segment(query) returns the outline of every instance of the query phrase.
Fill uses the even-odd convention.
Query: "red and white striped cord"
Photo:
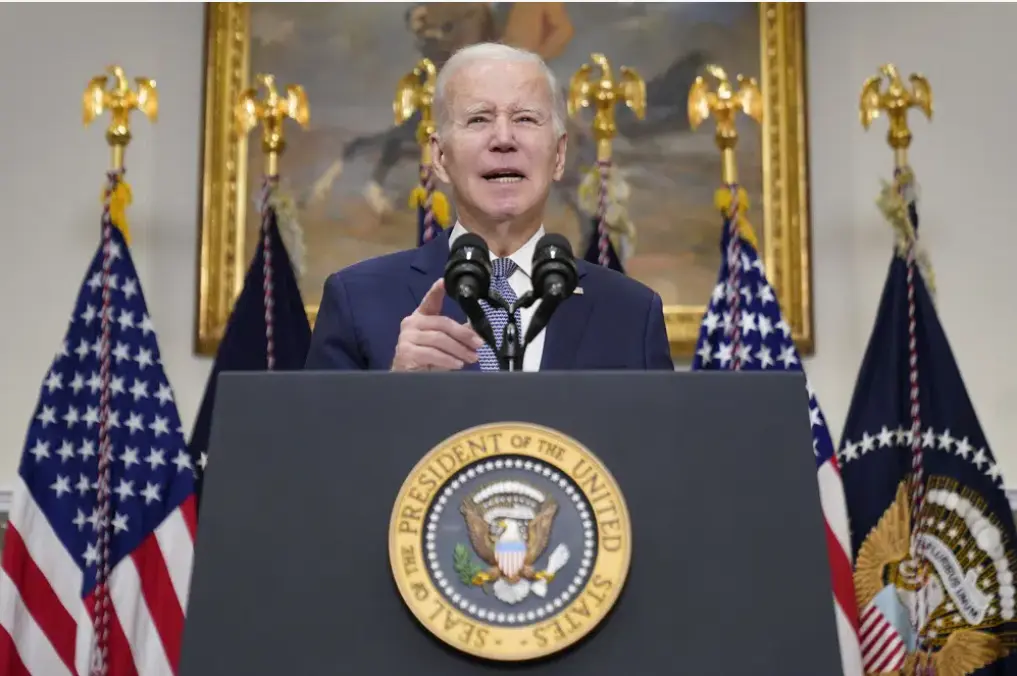
[[[101,278],[102,298],[100,317],[101,326],[99,352],[100,397],[98,434],[99,438],[97,484],[97,513],[96,529],[99,533],[97,571],[93,611],[94,650],[90,666],[91,676],[104,676],[107,672],[108,645],[111,604],[109,592],[110,562],[110,495],[112,451],[109,430],[111,390],[110,385],[111,357],[112,293],[110,272],[113,260],[112,251],[112,231],[113,225],[110,209],[112,196],[120,180],[122,172],[110,172],[104,195],[102,218],[103,257]]]
[[[272,209],[270,198],[276,187],[276,180],[271,177],[266,179],[263,189],[262,202],[262,224],[261,231],[263,242],[263,292],[266,345],[267,370],[274,370],[275,363],[274,342],[274,288],[270,228]]]
[[[433,172],[429,166],[421,164],[420,173],[425,194],[424,198],[423,211],[424,225],[422,238],[425,243],[436,237],[438,233],[435,225],[436,221],[433,207],[434,185],[434,177]]]
[[[921,522],[925,501],[924,463],[921,435],[921,419],[918,352],[917,348],[916,319],[915,277],[917,266],[917,229],[911,219],[908,179],[900,179],[898,174],[898,192],[904,203],[907,217],[911,226],[911,237],[905,254],[908,334],[908,385],[909,397],[911,468],[909,479],[909,490],[911,501],[911,556],[915,566],[918,587],[917,594],[925,601],[917,607],[927,606],[928,576],[922,563],[925,549],[920,540]],[[919,628],[920,618],[911,617],[917,638],[916,653],[929,652],[930,647],[925,645],[926,636]],[[934,668],[930,659],[924,668],[916,667],[916,676],[932,676]]]
[[[912,223],[912,238],[908,244],[905,262],[907,269],[907,334],[908,390],[911,419],[911,474],[910,478],[911,510],[911,557],[914,562],[918,586],[917,595],[924,602],[917,604],[918,608],[927,607],[929,602],[929,575],[922,563],[924,549],[918,537],[921,532],[921,515],[925,504],[924,461],[921,446],[921,408],[918,396],[918,344],[916,332],[916,305],[914,299],[914,277],[916,266],[917,231]],[[917,639],[916,653],[921,653],[924,647],[927,659],[932,648],[925,644],[925,635],[919,626],[921,619],[914,615],[911,620]],[[928,661],[923,669],[919,665],[914,676],[934,675],[933,661]]]
[[[907,278],[908,328],[909,389],[911,428],[910,444],[911,448],[911,509],[912,533],[916,535],[924,503],[924,489],[923,454],[921,442],[921,423],[919,393],[919,377],[916,329],[916,312],[914,276],[916,271],[915,244],[913,240],[907,250],[906,260]],[[915,550],[917,538],[913,537],[913,550]]]
[[[598,160],[599,185],[598,196],[597,223],[598,251],[598,264],[605,267],[610,265],[609,248],[609,238],[606,218],[609,183],[609,177],[611,164],[610,160]]]
[[[728,259],[728,276],[726,294],[731,317],[730,333],[731,337],[732,365],[733,370],[740,370],[741,363],[739,354],[741,345],[740,310],[741,239],[738,230],[738,215],[740,206],[738,199],[738,189],[737,185],[731,185],[731,205],[726,218],[726,225],[729,235],[727,255]]]

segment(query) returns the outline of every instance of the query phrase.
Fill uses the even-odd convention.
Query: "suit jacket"
[[[402,320],[413,312],[434,282],[442,276],[449,251],[449,229],[444,234],[419,247],[362,261],[331,275],[326,281],[305,366],[309,370],[390,370]],[[618,272],[577,259],[580,285],[584,293],[574,295],[559,306],[546,327],[540,370],[612,370],[616,369],[673,370],[660,296],[646,286]],[[446,295],[441,313],[462,323],[467,319],[455,301]],[[466,369],[479,369],[479,364],[470,364]]]

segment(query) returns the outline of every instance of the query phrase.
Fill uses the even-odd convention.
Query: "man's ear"
[[[567,145],[567,133],[563,133],[559,139],[557,144],[556,159],[553,175],[553,180],[560,181],[564,173]]]
[[[431,155],[431,163],[434,174],[444,183],[450,183],[450,179],[445,167],[445,156],[442,150],[437,134],[432,134],[429,139],[429,143]]]

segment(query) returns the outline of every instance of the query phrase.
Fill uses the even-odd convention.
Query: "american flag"
[[[915,673],[916,663],[933,669],[922,673],[998,676],[1017,676],[1017,602],[1013,581],[1017,571],[1017,534],[1001,471],[980,424],[930,294],[931,272],[918,245],[918,212],[911,171],[903,170],[885,187],[879,202],[897,235],[875,321],[857,379],[838,452],[851,522],[863,663],[867,674]],[[932,562],[929,577],[914,575]]]
[[[743,190],[723,190],[718,196],[718,203],[739,205],[737,214],[725,209],[724,226],[721,242],[722,258],[718,280],[701,323],[692,369],[757,371],[768,370],[804,371],[793,340],[791,328],[784,318],[743,216],[747,199]],[[848,676],[861,676],[862,670],[857,627],[858,623],[852,572],[850,541],[845,497],[833,443],[818,401],[808,384],[810,416],[821,503],[826,525],[826,539],[831,569],[833,596],[844,674]],[[737,227],[743,235],[733,236]]]
[[[195,530],[194,474],[171,389],[163,371],[157,339],[130,252],[118,227],[111,227],[107,210],[104,216],[105,244],[101,242],[81,286],[67,330],[45,378],[31,419],[18,472],[0,572],[0,674],[47,676],[99,674],[156,676],[176,673],[188,596]]]

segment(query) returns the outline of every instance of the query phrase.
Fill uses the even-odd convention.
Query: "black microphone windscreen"
[[[483,238],[473,233],[466,233],[456,238],[451,247],[444,272],[445,291],[455,300],[461,304],[465,301],[471,303],[487,297],[491,274],[490,252]]]

